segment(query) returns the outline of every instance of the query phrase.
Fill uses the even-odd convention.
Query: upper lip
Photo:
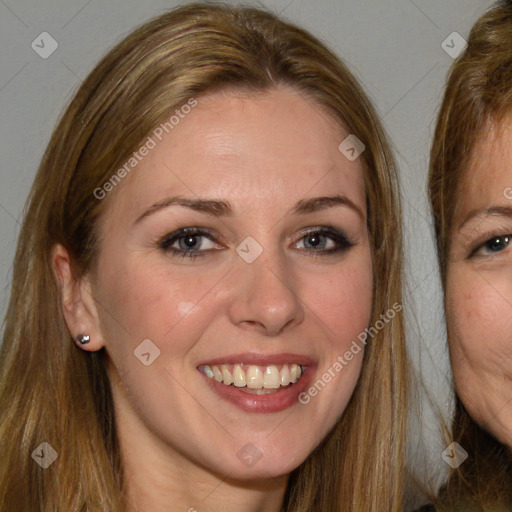
[[[307,356],[291,353],[266,354],[246,352],[248,353],[244,353],[228,355],[206,360],[198,364],[198,366],[205,365],[234,364],[240,364],[261,365],[259,366],[293,363],[300,365],[306,366],[314,364],[314,360]]]

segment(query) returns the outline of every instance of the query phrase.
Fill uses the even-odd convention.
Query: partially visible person
[[[444,289],[449,350],[456,392],[456,408],[451,430],[453,439],[469,456],[462,462],[465,453],[454,454],[462,463],[451,472],[447,483],[440,494],[437,505],[438,511],[512,511],[512,175],[512,2],[500,1],[477,20],[470,33],[466,50],[455,62],[450,72],[435,132],[430,162],[429,193],[434,219],[441,276]]]

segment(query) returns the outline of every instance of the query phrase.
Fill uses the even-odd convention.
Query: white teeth
[[[281,369],[280,376],[280,382],[281,386],[286,386],[290,384],[290,374],[288,365],[283,365],[283,368]]]
[[[248,391],[253,389],[255,394],[264,394],[264,390],[271,392],[283,387],[296,383],[301,377],[306,368],[296,364],[283,364],[280,371],[276,365],[261,366],[241,364],[234,364],[231,371],[231,365],[225,364],[221,365],[201,365],[199,368],[206,376],[226,385],[233,385]]]
[[[217,382],[223,382],[223,374],[216,365],[212,367],[213,375],[214,377]]]
[[[229,385],[233,383],[234,382],[233,377],[227,365],[222,365],[221,367],[222,375],[223,379],[222,379],[224,384]]]
[[[250,365],[247,370],[246,375],[247,387],[251,389],[260,389],[263,387],[264,379],[262,372],[258,366]]]
[[[270,365],[272,366],[267,366],[264,377],[263,384],[264,389],[278,389],[280,386],[280,377],[278,369],[275,365]]]
[[[244,387],[246,384],[246,378],[245,373],[239,364],[235,364],[234,367],[233,373],[234,385],[237,387]]]
[[[301,370],[300,366],[296,364],[292,364],[290,371],[290,379],[291,383],[295,383],[300,378],[301,374]]]
[[[262,388],[258,389],[251,389],[247,387],[243,387],[245,388],[238,388],[242,391],[243,391],[248,394],[262,395],[275,393],[275,389],[266,389]]]

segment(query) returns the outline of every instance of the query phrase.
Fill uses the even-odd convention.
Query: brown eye
[[[485,242],[474,251],[473,255],[490,255],[499,253],[505,250],[509,245],[512,238],[512,235],[501,235],[499,236],[494,236]]]
[[[486,249],[493,253],[495,252],[499,252],[503,250],[509,245],[510,241],[510,237],[508,236],[499,236],[501,237],[496,237],[488,241],[485,245]]]

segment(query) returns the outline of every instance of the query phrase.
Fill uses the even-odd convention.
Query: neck
[[[180,510],[184,512],[223,512],[227,510],[243,510],[249,512],[281,512],[287,479],[255,482],[242,482],[220,477],[197,469],[186,472],[169,471],[161,472],[159,467],[154,465],[149,466],[146,460],[142,467],[137,461],[137,471],[127,471],[127,487],[130,506],[127,512],[144,512],[150,510],[154,512],[168,512],[172,504],[172,510]]]
[[[215,474],[195,464],[176,452],[172,452],[172,456],[160,449],[148,452],[146,444],[143,450],[137,450],[137,443],[126,443],[119,439],[126,482],[127,493],[130,505],[127,512],[168,512],[171,504],[173,510],[180,510],[184,512],[223,512],[227,510],[243,510],[247,512],[281,512],[289,475],[277,478],[254,481],[245,481],[235,480],[226,475]]]

